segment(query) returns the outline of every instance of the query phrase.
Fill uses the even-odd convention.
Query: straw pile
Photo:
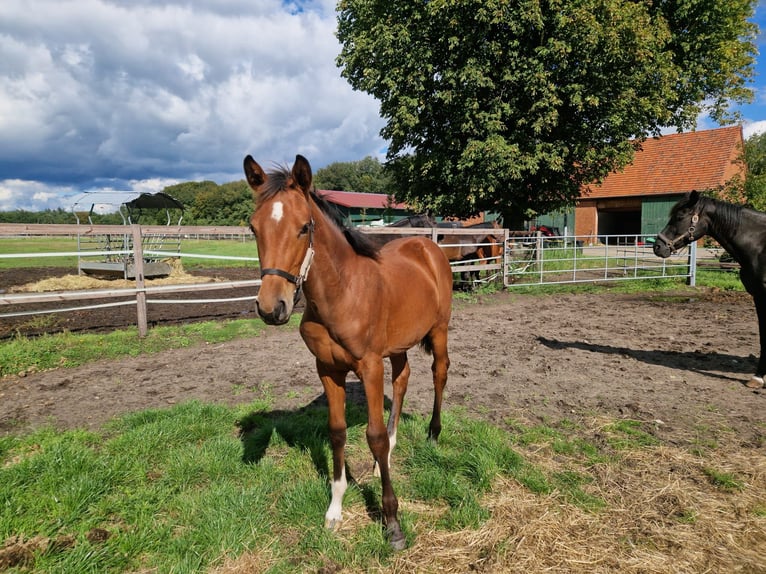
[[[96,276],[71,274],[60,277],[49,278],[33,283],[12,287],[9,292],[20,292],[37,293],[55,291],[66,291],[109,289],[135,288],[135,280],[128,280],[121,278],[109,278]],[[215,278],[190,275],[184,269],[182,263],[178,257],[164,261],[171,266],[171,272],[168,276],[144,280],[146,285],[188,284],[212,282]]]
[[[559,496],[535,496],[513,481],[498,480],[487,502],[493,517],[478,530],[449,533],[419,532],[415,546],[397,559],[393,572],[475,572],[638,573],[766,572],[766,457],[761,453],[730,453],[716,463],[716,468],[747,479],[742,491],[728,492],[713,485],[703,470],[708,462],[678,450],[662,447],[629,453],[619,466],[607,465],[594,469],[597,479],[592,492],[608,502],[604,510],[589,512],[562,501]]]

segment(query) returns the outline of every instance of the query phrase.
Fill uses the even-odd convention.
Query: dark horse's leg
[[[759,327],[760,355],[755,375],[745,385],[750,388],[762,388],[764,385],[764,376],[766,373],[766,291],[761,289],[754,293],[751,293],[753,297],[756,309]]]
[[[378,463],[382,487],[382,510],[390,543],[395,550],[400,550],[406,548],[406,540],[401,530],[397,515],[398,511],[398,501],[394,492],[390,474],[389,459],[389,439],[383,415],[384,399],[383,374],[383,362],[381,357],[365,357],[361,362],[357,374],[363,382],[368,408],[368,423],[366,433],[367,441],[374,458]]]
[[[346,391],[345,386],[346,372],[332,369],[317,361],[317,370],[323,385],[328,404],[329,418],[328,422],[330,439],[333,455],[332,499],[325,516],[325,527],[333,529],[337,528],[342,520],[342,507],[343,497],[347,487],[347,480],[345,470],[345,454],[346,432],[345,405]]]
[[[433,356],[432,368],[434,389],[434,399],[432,417],[430,422],[428,435],[429,439],[436,441],[441,431],[441,409],[444,389],[446,385],[448,370],[450,363],[447,347],[448,331],[447,325],[440,325],[432,329],[429,334]]]
[[[475,287],[473,271],[463,271],[460,273],[461,281],[461,291],[472,291]],[[460,263],[464,265],[469,263],[473,264],[478,256],[477,252],[473,252],[465,255],[460,259]]]

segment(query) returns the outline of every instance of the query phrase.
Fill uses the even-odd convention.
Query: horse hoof
[[[758,376],[754,376],[746,383],[746,387],[753,389],[759,389],[764,387],[764,379]]]
[[[342,521],[341,519],[330,519],[326,518],[325,521],[325,528],[326,528],[334,532],[339,530],[341,525]]]
[[[407,544],[406,539],[404,535],[399,530],[398,534],[392,535],[391,536],[389,541],[391,546],[394,551],[401,551],[407,548]]]

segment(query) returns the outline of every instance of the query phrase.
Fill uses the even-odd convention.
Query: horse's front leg
[[[390,543],[395,550],[400,550],[406,548],[406,540],[401,530],[397,515],[398,511],[398,503],[391,480],[389,460],[390,446],[388,434],[383,415],[384,399],[383,363],[380,357],[363,359],[358,373],[364,386],[368,408],[368,423],[366,433],[367,442],[374,459],[378,464],[382,487],[382,510]]]
[[[752,293],[756,309],[759,327],[760,355],[755,375],[745,385],[750,388],[760,388],[764,387],[764,376],[766,373],[766,290],[760,289],[757,293]]]
[[[325,527],[335,529],[339,527],[342,521],[342,504],[344,495],[347,488],[347,479],[345,469],[345,450],[347,425],[345,415],[345,399],[346,395],[345,382],[347,372],[332,369],[317,361],[317,368],[328,402],[329,415],[328,420],[329,433],[333,460],[333,474],[331,486],[332,496],[331,501],[325,516]]]

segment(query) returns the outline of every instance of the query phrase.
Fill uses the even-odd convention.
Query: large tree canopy
[[[744,150],[744,161],[747,167],[743,190],[745,202],[756,209],[766,212],[766,132],[753,135],[745,141]]]
[[[544,212],[573,203],[583,184],[599,180],[633,159],[634,143],[669,126],[690,130],[703,110],[722,125],[737,118],[728,112],[729,103],[749,101],[756,26],[749,22],[755,0],[431,0],[339,0],[337,35],[343,46],[337,62],[349,84],[376,97],[386,122],[381,134],[389,141],[388,162],[400,187],[396,197],[445,215],[467,215],[488,209],[523,217],[529,210]]]

